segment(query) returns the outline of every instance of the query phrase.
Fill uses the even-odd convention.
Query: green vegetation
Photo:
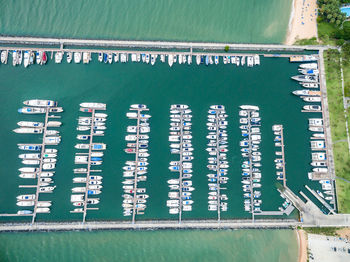
[[[313,234],[317,234],[331,236],[338,236],[337,231],[338,230],[342,228],[326,227],[313,227],[311,228],[302,228],[308,233]]]
[[[344,56],[344,50],[341,54],[338,50],[329,50],[324,54],[326,75],[328,100],[330,119],[335,167],[336,176],[350,181],[350,157],[348,149],[347,137],[343,103],[341,79],[340,66],[340,55]],[[346,213],[350,213],[350,184],[338,179],[337,178],[336,185],[337,183],[338,205],[339,212]],[[347,73],[350,73],[349,65],[347,63]]]
[[[339,8],[340,4],[340,0],[318,0],[319,10],[319,12],[323,20],[332,24],[341,25],[343,21],[344,21],[346,17],[344,13],[341,12]]]
[[[298,40],[293,44],[297,45],[317,45],[319,44],[316,38],[317,37],[315,37],[308,39],[304,39]]]
[[[229,50],[229,46],[225,46],[224,50],[226,51],[224,52],[228,52]]]

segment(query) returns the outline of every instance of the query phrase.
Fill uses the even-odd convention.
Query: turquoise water
[[[65,111],[62,116],[63,125],[60,129],[62,142],[58,147],[59,151],[56,173],[54,179],[57,186],[53,194],[41,194],[40,199],[54,201],[50,214],[38,214],[38,221],[46,220],[55,221],[81,219],[81,215],[68,213],[73,207],[70,202],[74,163],[77,119],[79,115],[79,102],[94,101],[107,103],[108,118],[106,136],[95,139],[108,145],[102,167],[104,179],[99,211],[90,211],[87,216],[88,220],[113,220],[130,219],[122,216],[122,168],[125,162],[130,156],[124,153],[126,129],[132,122],[125,115],[131,103],[146,103],[150,109],[151,119],[149,170],[148,180],[144,184],[150,196],[145,214],[136,219],[174,219],[178,217],[169,214],[166,205],[168,190],[167,180],[174,176],[168,169],[169,160],[173,159],[170,153],[168,140],[169,116],[170,104],[179,103],[189,104],[193,112],[193,145],[195,149],[193,164],[193,184],[196,189],[193,193],[193,211],[184,213],[183,219],[204,218],[216,218],[216,213],[207,211],[208,184],[207,179],[206,125],[207,111],[211,104],[225,104],[228,115],[229,167],[227,190],[228,200],[228,212],[222,212],[222,218],[247,218],[251,216],[243,210],[243,197],[241,185],[241,166],[242,161],[239,144],[241,138],[238,117],[239,105],[251,104],[260,106],[262,121],[262,190],[263,210],[277,210],[283,201],[276,188],[276,179],[274,161],[275,149],[271,127],[275,124],[283,124],[285,129],[287,184],[297,194],[307,183],[316,190],[320,185],[308,181],[307,176],[311,154],[309,146],[310,132],[307,131],[307,118],[318,114],[305,114],[300,111],[304,102],[290,93],[300,85],[289,78],[296,74],[298,65],[290,63],[287,58],[261,58],[261,65],[251,68],[220,64],[217,66],[175,65],[171,68],[166,64],[158,63],[154,66],[138,63],[115,64],[109,65],[98,63],[95,55],[91,64],[87,65],[49,63],[47,66],[14,67],[9,65],[0,65],[0,95],[3,99],[0,105],[0,120],[5,123],[0,130],[1,147],[7,150],[0,150],[0,158],[4,164],[0,165],[0,213],[17,213],[16,195],[32,192],[27,189],[21,189],[17,186],[26,182],[19,177],[17,169],[22,166],[17,156],[21,153],[17,148],[17,143],[30,142],[40,142],[40,136],[16,134],[12,131],[20,120],[35,120],[42,121],[42,116],[22,115],[16,112],[24,100],[37,98],[57,100]],[[2,221],[15,221],[19,218],[1,218]]]
[[[2,13],[0,17],[0,33],[6,35],[20,35],[87,38],[157,40],[207,41],[224,42],[275,43],[280,43],[284,41],[287,30],[292,0],[266,0],[262,1],[250,0],[224,0],[220,1],[202,0],[150,0],[77,0],[73,1],[63,0],[44,1],[40,0],[33,1],[19,0],[16,1],[0,1]]]
[[[342,7],[341,10],[341,12],[345,13],[347,18],[348,17],[350,16],[350,6],[345,6],[347,7]]]
[[[70,261],[116,261],[120,262],[127,261],[165,261],[169,262],[182,261],[225,261],[238,262],[245,261],[274,262],[297,262],[298,249],[295,232],[291,230],[274,230],[198,231],[190,230],[188,231],[115,231],[87,232],[39,233],[1,233],[0,238],[0,260],[13,262],[20,261],[34,262],[49,261],[53,262]]]

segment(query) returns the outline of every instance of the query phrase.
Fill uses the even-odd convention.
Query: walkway
[[[4,36],[0,36],[0,43],[8,44],[42,45],[58,45],[61,49],[64,45],[73,46],[110,47],[117,47],[140,48],[154,48],[181,49],[188,48],[189,50],[196,49],[217,49],[224,50],[225,46],[229,46],[230,49],[237,50],[249,50],[274,52],[279,51],[293,51],[316,50],[335,48],[331,46],[319,46],[313,45],[297,46],[274,44],[245,44],[223,43],[180,42],[158,41],[145,41],[111,40],[85,39],[50,38],[36,37],[5,36]]]

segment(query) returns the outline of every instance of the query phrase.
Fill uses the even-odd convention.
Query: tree
[[[229,46],[227,44],[224,49],[226,53],[227,52],[229,51]]]

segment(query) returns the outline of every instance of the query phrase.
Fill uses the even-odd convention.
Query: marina
[[[59,131],[50,129],[50,127],[57,127],[61,126],[61,122],[57,121],[50,121],[51,119],[60,118],[60,116],[53,115],[52,112],[59,113],[63,111],[62,107],[57,107],[57,102],[49,100],[29,100],[22,103],[28,107],[20,108],[17,112],[24,114],[38,114],[45,115],[44,122],[21,121],[17,123],[20,127],[12,131],[17,133],[28,134],[42,134],[42,144],[18,144],[18,148],[27,153],[19,155],[19,159],[24,159],[21,164],[37,166],[35,167],[25,167],[19,168],[20,173],[19,177],[26,179],[37,179],[37,185],[20,185],[19,188],[31,188],[35,189],[35,194],[27,194],[17,196],[17,206],[29,208],[29,209],[19,210],[17,213],[18,216],[23,216],[32,215],[32,223],[34,223],[38,213],[50,213],[51,201],[39,201],[40,193],[52,193],[56,186],[52,184],[54,182],[51,177],[53,177],[56,163],[57,149],[50,148],[50,146],[59,144],[61,140],[59,135]],[[32,211],[30,207],[34,207]]]
[[[226,130],[227,126],[225,106],[221,105],[211,105],[208,114],[208,118],[207,129],[209,130],[208,139],[208,146],[207,151],[209,152],[208,165],[209,172],[215,172],[207,175],[208,181],[214,183],[209,183],[208,210],[213,211],[217,211],[217,217],[219,222],[221,219],[221,212],[227,212],[227,202],[228,198],[226,194],[221,194],[222,190],[228,189],[220,186],[227,183],[228,177],[226,177],[228,168],[227,153],[228,149],[227,132]]]
[[[170,143],[170,153],[176,155],[180,155],[178,161],[171,161],[170,163],[169,170],[178,174],[177,178],[168,180],[170,191],[168,195],[170,199],[167,202],[170,214],[178,214],[178,220],[180,224],[182,220],[182,211],[192,211],[192,205],[194,201],[192,199],[192,193],[195,189],[192,183],[192,165],[191,161],[193,158],[193,148],[191,142],[192,137],[191,126],[192,111],[189,109],[188,105],[171,105],[170,109],[171,117],[169,141],[174,143]]]
[[[85,187],[76,187],[72,188],[72,193],[79,193],[77,194],[71,194],[71,203],[76,207],[70,213],[83,213],[83,224],[86,220],[87,212],[89,210],[98,210],[98,207],[90,207],[87,205],[92,205],[94,206],[99,203],[100,199],[93,197],[102,193],[102,178],[101,174],[95,175],[96,172],[101,172],[101,170],[92,168],[92,166],[98,166],[102,164],[103,151],[106,149],[106,145],[102,143],[94,143],[93,140],[94,136],[104,136],[105,124],[107,114],[97,112],[101,110],[106,110],[106,104],[85,102],[80,104],[80,112],[91,114],[91,117],[79,117],[77,130],[87,132],[90,134],[81,135],[77,135],[77,139],[82,140],[88,140],[89,143],[79,144],[74,145],[76,149],[85,150],[89,151],[86,153],[77,153],[75,156],[75,163],[80,167],[74,169],[73,172],[78,175],[86,174],[86,177],[73,177],[73,183],[83,184]],[[86,167],[81,168],[81,164],[86,165]]]
[[[149,110],[146,105],[138,104],[132,104],[126,116],[130,119],[137,120],[136,126],[128,126],[127,130],[130,135],[125,136],[125,140],[129,142],[125,151],[128,154],[135,154],[135,161],[126,161],[126,166],[123,167],[123,177],[125,177],[123,188],[124,190],[123,198],[124,198],[122,206],[124,210],[123,215],[132,217],[132,224],[134,224],[136,219],[136,215],[143,215],[146,208],[146,204],[148,196],[145,188],[138,188],[138,182],[144,182],[147,180],[148,152],[148,134],[150,131],[150,127],[148,121],[151,116],[142,112]]]
[[[306,183],[317,191],[330,187],[308,179],[307,168],[314,156],[322,158],[322,151],[327,154],[326,142],[320,150],[321,134],[314,136],[314,130],[325,121],[314,120],[315,126],[307,126],[309,119],[320,119],[323,109],[319,104],[321,100],[320,83],[307,82],[309,78],[299,77],[300,83],[291,79],[293,72],[310,73],[299,65],[309,64],[308,57],[301,56],[305,63],[288,63],[292,54],[270,57],[249,52],[201,52],[191,49],[190,53],[177,50],[170,52],[166,51],[106,50],[93,52],[91,56],[82,50],[76,56],[77,50],[52,51],[46,48],[48,64],[45,68],[49,72],[67,70],[72,71],[73,78],[82,75],[88,82],[81,98],[71,101],[59,95],[57,99],[66,107],[65,118],[69,119],[69,124],[61,127],[70,144],[89,142],[85,150],[96,144],[105,145],[99,142],[92,142],[92,137],[101,137],[109,146],[105,156],[101,151],[78,152],[69,154],[68,145],[64,147],[65,154],[57,167],[57,174],[69,170],[75,170],[73,194],[78,196],[74,206],[75,212],[71,213],[71,203],[67,197],[72,195],[71,188],[63,178],[58,179],[60,191],[52,193],[55,198],[61,196],[65,200],[58,209],[54,204],[52,213],[60,220],[78,220],[83,212],[83,222],[111,219],[137,225],[146,220],[175,220],[186,225],[187,221],[213,219],[220,223],[232,219],[240,219],[258,221],[269,216],[274,220],[278,216],[298,218],[292,210],[291,200],[285,199],[276,189],[276,174],[283,186],[287,186],[285,164],[288,160],[288,186],[295,192],[301,191]],[[113,109],[109,113],[114,134],[119,134],[112,137],[102,129],[97,129],[91,134],[92,129],[103,125],[92,126],[90,119],[99,118],[98,123],[104,123],[102,115],[94,117],[92,112],[83,112],[84,116],[78,116],[80,122],[77,136],[67,135],[74,130],[72,119],[77,106],[82,100],[89,101],[97,100],[111,105]],[[133,110],[128,110],[136,114],[136,125],[126,125],[123,120],[117,126],[117,119],[125,119],[126,110],[134,100],[147,104],[152,111],[152,133],[136,133],[142,131],[149,132],[148,122],[137,120],[138,113]],[[135,157],[126,160],[118,156],[125,145],[123,133],[126,129],[128,139],[126,152]],[[274,141],[270,138],[271,128],[276,122],[283,126],[283,131],[273,130],[283,141]],[[23,70],[24,74],[29,70],[40,70],[33,67],[1,66],[1,71]],[[89,201],[88,190],[101,193],[103,176],[103,201],[98,198]],[[257,87],[251,79],[262,78],[262,86],[269,79],[270,90]],[[98,79],[113,79],[112,83],[97,84],[96,74],[91,74],[91,70],[100,70]],[[145,81],[145,77],[158,80],[155,88],[159,93],[153,92]],[[278,76],[267,68],[277,68],[281,65],[289,69]],[[4,207],[3,222],[8,219],[11,207],[5,203],[1,203]],[[33,125],[30,132],[42,134],[44,127]],[[187,105],[186,109],[170,108],[171,125],[169,130],[169,106]],[[297,154],[308,152],[309,163],[305,163]],[[69,65],[70,61],[90,64],[86,67]],[[39,215],[41,221],[50,221],[49,215],[44,213]],[[201,101],[189,99],[198,96],[198,89],[204,94]],[[246,104],[257,105],[254,110],[238,107]],[[260,111],[269,119],[261,126]],[[90,169],[90,175],[83,170],[89,162],[94,162]],[[313,173],[314,177],[323,172],[320,165]],[[184,67],[170,68],[169,60]],[[296,86],[309,91],[292,93]],[[37,163],[37,158],[21,160],[27,163]],[[168,81],[176,76],[180,81],[175,84]],[[59,87],[49,80],[51,86],[67,90],[68,87]],[[315,151],[310,148],[310,140],[314,141]],[[281,150],[272,143],[283,143]],[[271,149],[282,153],[277,158]],[[309,140],[299,134],[301,129]],[[244,110],[250,115],[239,115]],[[165,175],[170,168],[171,177]],[[87,212],[90,208],[100,212]],[[33,89],[39,94],[39,86]],[[292,125],[291,119],[299,119]],[[103,173],[100,166],[103,157]],[[143,184],[147,177],[147,189]],[[111,68],[104,64],[115,64]],[[286,108],[282,109],[280,99]],[[29,98],[34,96],[26,91]],[[198,83],[194,83],[191,79],[197,79]],[[276,166],[284,168],[276,171]],[[286,135],[288,143],[283,142]],[[141,200],[138,195],[145,195]],[[42,110],[31,110],[36,113]],[[18,132],[29,132],[22,129]],[[108,93],[110,97],[102,96]]]

